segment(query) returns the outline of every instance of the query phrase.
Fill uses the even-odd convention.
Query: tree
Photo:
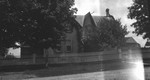
[[[97,26],[94,30],[93,34],[89,35],[90,38],[86,41],[86,46],[87,46],[86,50],[91,51],[97,51],[106,49],[111,48],[123,46],[125,42],[125,36],[128,32],[127,31],[126,26],[121,25],[120,19],[116,20],[104,18],[97,23]]]
[[[8,50],[9,49],[2,47],[0,47],[0,56],[5,57],[6,54],[7,56]]]
[[[150,11],[149,13],[150,9],[150,1],[148,0],[133,0],[134,3],[133,3],[131,7],[128,8],[129,10],[128,18],[137,20],[131,25],[135,28],[134,34],[135,33],[138,35],[142,35],[143,34],[144,35],[143,38],[150,38],[150,26],[149,28],[150,24]]]
[[[123,46],[125,42],[125,35],[128,33],[127,30],[126,26],[123,26],[121,23],[120,19],[116,20],[113,19],[111,20],[105,18],[101,20],[97,23],[98,27],[98,30],[97,28],[98,32],[98,35],[99,45],[101,49],[111,48]]]
[[[27,44],[32,47],[40,47],[44,48],[53,47],[57,47],[54,45],[56,45],[64,34],[63,34],[67,26],[68,25],[69,25],[71,20],[74,19],[74,15],[73,14],[78,10],[75,8],[71,8],[74,4],[74,0],[1,0],[0,3],[0,46],[3,47],[9,48],[10,47],[16,47],[16,42],[20,43],[21,45],[23,44]]]

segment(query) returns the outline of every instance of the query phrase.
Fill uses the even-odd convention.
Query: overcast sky
[[[130,26],[135,20],[132,20],[127,18],[128,10],[127,8],[132,5],[132,0],[75,0],[75,7],[79,8],[78,9],[78,10],[77,14],[82,15],[84,15],[89,12],[94,13],[91,15],[96,15],[105,16],[105,12],[106,8],[109,8],[110,10],[110,14],[114,16],[116,19],[121,18],[122,24],[124,24],[125,26],[125,24],[129,27],[127,28],[130,33],[126,36],[130,36],[134,37],[135,40],[143,46],[145,45],[146,40],[143,40],[141,36],[136,36],[136,35],[131,33],[134,29],[134,28]]]

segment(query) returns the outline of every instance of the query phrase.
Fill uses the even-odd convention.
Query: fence
[[[53,55],[50,57],[48,59],[49,64],[53,64],[68,63],[76,63],[89,62],[100,61],[115,60],[121,60],[130,59],[128,58],[134,59],[132,58],[136,59],[141,57],[139,53],[140,53],[139,50],[127,50],[120,52],[117,50],[112,50],[108,51],[97,52],[85,53],[77,53],[67,54]],[[10,59],[1,59],[0,62],[0,66],[11,65],[23,65],[38,64],[44,64],[45,62],[45,58],[43,57],[37,57],[39,58],[35,58],[35,60],[32,58],[26,58]]]
[[[142,54],[144,59],[150,59],[150,48],[142,48]]]

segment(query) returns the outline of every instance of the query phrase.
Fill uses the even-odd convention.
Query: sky
[[[110,14],[114,16],[115,19],[121,18],[121,21],[123,25],[127,25],[127,29],[130,33],[126,36],[128,37],[132,37],[143,47],[145,44],[146,40],[143,39],[142,36],[136,36],[136,34],[133,34],[132,31],[134,31],[134,28],[130,26],[135,20],[132,20],[127,18],[128,10],[127,8],[132,5],[133,1],[132,3],[132,0],[75,0],[75,5],[74,7],[78,8],[77,16],[78,15],[84,15],[89,12],[91,12],[93,16],[94,15],[105,16],[105,12],[106,8],[109,8],[110,12]]]

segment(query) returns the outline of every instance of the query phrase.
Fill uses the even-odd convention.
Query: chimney
[[[107,7],[106,12],[106,16],[109,17],[110,16],[109,11],[109,9]]]

